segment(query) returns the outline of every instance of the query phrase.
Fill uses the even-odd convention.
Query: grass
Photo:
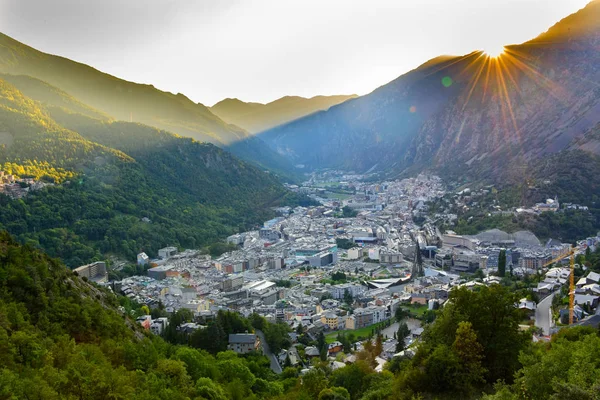
[[[377,324],[375,324],[365,327],[353,330],[340,330],[331,332],[325,335],[326,343],[331,343],[335,341],[339,333],[343,333],[347,334],[352,332],[357,340],[359,337],[366,338],[370,335],[373,328],[380,326],[383,328],[385,326],[386,320]]]
[[[335,181],[330,181],[326,182],[323,182],[315,184],[314,186],[318,187],[322,187],[324,188],[329,187],[333,187],[340,186],[340,183]]]
[[[407,307],[403,305],[403,308],[407,309],[412,317],[422,317],[424,312],[428,310],[428,305],[411,305]]]
[[[329,199],[334,199],[345,200],[352,197],[353,195],[354,194],[346,193],[340,193],[330,192],[326,192],[324,196],[325,197]]]

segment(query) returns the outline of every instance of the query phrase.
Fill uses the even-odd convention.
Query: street
[[[282,369],[278,361],[276,356],[271,352],[267,343],[264,336],[263,332],[257,329],[255,333],[259,336],[262,346],[263,354],[269,358],[271,368],[274,372],[278,374],[282,373]]]
[[[552,301],[557,292],[557,290],[547,297],[540,302],[537,306],[535,314],[535,326],[541,328],[544,335],[549,335],[552,322],[552,318],[551,311]]]

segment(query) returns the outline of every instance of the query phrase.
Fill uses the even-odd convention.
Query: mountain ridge
[[[509,175],[523,178],[522,169],[538,158],[568,149],[573,142],[597,123],[600,113],[600,94],[598,89],[600,57],[600,28],[595,21],[600,20],[600,2],[596,1],[551,27],[545,35],[519,45],[507,46],[504,54],[498,58],[491,58],[477,51],[458,57],[444,56],[433,59],[366,95],[264,132],[259,135],[271,148],[299,163],[315,168],[338,168],[362,172],[376,171],[391,178],[405,171],[417,172],[427,170],[443,174],[453,170],[467,176],[498,181]],[[582,35],[568,30],[575,23]]]
[[[253,163],[263,169],[272,171],[285,180],[293,181],[297,179],[297,174],[292,165],[273,151],[259,139],[247,140],[250,136],[246,131],[234,125],[224,122],[201,103],[195,103],[183,94],[175,94],[158,90],[152,85],[129,82],[98,70],[90,66],[63,57],[45,53],[17,41],[0,32],[0,73],[18,76],[29,76],[61,90],[85,105],[92,108],[107,118],[141,123],[199,141],[212,143],[233,152],[237,157]],[[244,140],[242,145],[227,146]]]
[[[267,103],[245,102],[236,98],[229,98],[221,100],[210,108],[212,112],[224,120],[241,127],[254,134],[282,124],[331,107],[357,97],[357,95],[333,95],[329,96],[319,95],[308,98],[299,96],[285,96]]]

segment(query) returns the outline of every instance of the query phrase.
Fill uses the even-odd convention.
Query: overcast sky
[[[320,94],[365,94],[430,59],[441,54],[461,55],[479,49],[523,42],[546,30],[557,21],[583,7],[589,0],[297,0],[0,0],[0,31],[39,50],[68,57],[127,80],[151,84],[163,90],[183,93],[195,101],[210,105],[226,97],[236,97],[246,101],[268,102],[285,95],[313,96]]]

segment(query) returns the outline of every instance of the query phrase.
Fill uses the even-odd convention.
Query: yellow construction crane
[[[574,275],[574,251],[571,251],[570,262],[570,275],[569,298],[569,325],[573,324],[574,316],[574,296],[575,292]]]

